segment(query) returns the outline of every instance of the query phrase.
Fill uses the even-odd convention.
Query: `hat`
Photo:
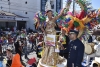
[[[70,30],[69,34],[70,33],[73,33],[78,35],[80,33],[78,31],[74,30]]]

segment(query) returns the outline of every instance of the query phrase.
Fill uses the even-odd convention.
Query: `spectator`
[[[15,44],[15,52],[19,54],[20,56],[20,60],[23,60],[21,58],[22,52],[22,48],[20,42],[20,40],[17,40],[17,42],[15,42],[14,46]]]
[[[12,62],[13,55],[12,54],[10,49],[7,49],[6,54],[7,52],[7,60],[8,58],[6,66],[9,67],[11,66]]]

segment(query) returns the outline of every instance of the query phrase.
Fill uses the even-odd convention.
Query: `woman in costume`
[[[56,35],[56,31],[55,28],[56,24],[55,23],[57,19],[61,17],[64,12],[64,9],[62,9],[59,15],[54,17],[51,15],[53,15],[52,10],[48,10],[47,9],[46,14],[48,18],[46,21],[46,26],[45,30],[42,28],[41,27],[42,31],[46,34],[45,35],[49,34]],[[55,51],[55,47],[53,46],[48,46],[46,43],[44,50],[44,52],[42,53],[44,53],[42,57],[41,62],[43,64],[45,64],[49,66],[53,66],[56,65],[55,60],[55,53],[56,55]]]

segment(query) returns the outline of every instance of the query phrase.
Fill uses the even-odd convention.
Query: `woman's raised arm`
[[[59,15],[54,17],[55,21],[61,17],[64,13],[64,10],[68,8],[63,8],[60,13]]]

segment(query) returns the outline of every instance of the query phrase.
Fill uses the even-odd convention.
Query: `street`
[[[29,53],[28,57],[29,59],[36,58],[37,62],[38,60],[36,54],[36,52],[32,52],[30,53]],[[24,58],[24,54],[22,57],[23,62],[26,66],[27,67],[32,66],[27,63],[28,60]],[[6,58],[7,60],[6,56],[2,56],[6,59],[3,59],[3,67],[6,67],[6,62],[7,64]],[[14,55],[15,55],[15,54],[14,53]]]

